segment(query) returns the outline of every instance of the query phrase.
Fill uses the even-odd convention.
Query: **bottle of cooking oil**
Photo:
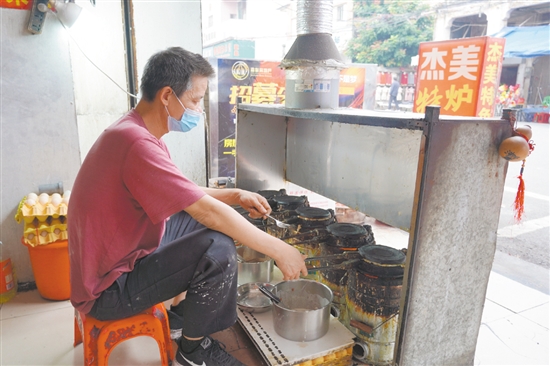
[[[4,303],[12,299],[16,295],[17,291],[17,283],[14,272],[13,266],[10,258],[4,259],[4,248],[1,241],[0,242],[0,282],[0,303]]]

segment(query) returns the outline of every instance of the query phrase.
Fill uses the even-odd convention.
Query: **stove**
[[[354,259],[358,260],[362,258],[357,249],[363,246],[375,244],[374,236],[370,225],[360,225],[348,223],[334,223],[326,227],[327,235],[320,246],[320,257],[333,256],[338,256],[319,260],[319,266],[327,266],[340,264],[346,261]],[[318,279],[332,290],[334,295],[333,304],[339,311],[338,318],[342,321],[346,320],[347,307],[345,294],[348,275],[348,269],[327,269],[319,272]],[[336,255],[345,255],[343,258]]]
[[[306,196],[289,196],[284,189],[258,192],[267,199],[272,209],[272,216],[293,228],[279,228],[270,220],[254,220],[254,224],[274,236],[294,246],[309,257],[321,257],[309,262],[312,267],[324,267],[352,261],[347,268],[330,268],[311,273],[306,277],[323,283],[331,289],[334,295],[333,306],[335,317],[331,316],[331,322],[350,332],[345,339],[353,339],[352,353],[355,359],[370,365],[391,365],[398,327],[400,302],[405,258],[405,252],[376,243],[371,226],[348,223],[338,223],[333,210],[311,207]],[[317,349],[318,341],[298,343],[286,340],[277,335],[273,327],[271,313],[247,313],[239,310],[239,321],[269,365],[291,365],[302,364],[339,365],[339,359],[346,365],[351,364],[351,356],[342,351],[350,348],[348,340],[344,345],[325,345]]]
[[[360,360],[372,365],[391,365],[393,361],[393,355],[399,320],[399,310],[404,270],[405,253],[396,249],[381,245],[373,245],[359,248],[361,259],[356,266],[347,273],[346,296],[345,302],[347,307],[343,322],[360,340],[354,348],[354,356],[359,355]]]
[[[286,242],[295,246],[301,252],[309,257],[319,256],[321,254],[320,243],[326,235],[326,227],[336,221],[334,211],[330,209],[327,210],[314,207],[300,207],[295,210],[296,215],[285,221],[290,224],[295,225],[296,229],[293,237],[287,238],[281,238]]]

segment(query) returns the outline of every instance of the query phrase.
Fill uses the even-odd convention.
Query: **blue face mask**
[[[187,132],[196,127],[201,120],[204,116],[204,114],[200,112],[186,108],[185,107],[180,100],[176,97],[181,106],[184,108],[184,112],[180,120],[175,119],[170,115],[166,106],[165,107],[167,111],[168,115],[168,127],[169,131]]]

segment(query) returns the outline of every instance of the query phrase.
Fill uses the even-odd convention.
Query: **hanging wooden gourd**
[[[523,177],[526,159],[534,149],[535,145],[532,139],[532,131],[529,125],[517,127],[513,133],[514,135],[504,140],[499,147],[499,154],[505,159],[511,162],[523,161],[518,178],[519,182],[518,190],[514,202],[514,218],[517,224],[521,221],[524,211],[524,206],[525,184]]]

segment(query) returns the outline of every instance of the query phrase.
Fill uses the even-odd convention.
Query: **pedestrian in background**
[[[397,76],[393,75],[393,81],[390,87],[390,91],[389,93],[390,95],[388,109],[392,110],[392,102],[395,103],[395,109],[397,110],[399,109],[399,105],[397,99],[397,97],[399,89],[399,83],[397,80]]]

